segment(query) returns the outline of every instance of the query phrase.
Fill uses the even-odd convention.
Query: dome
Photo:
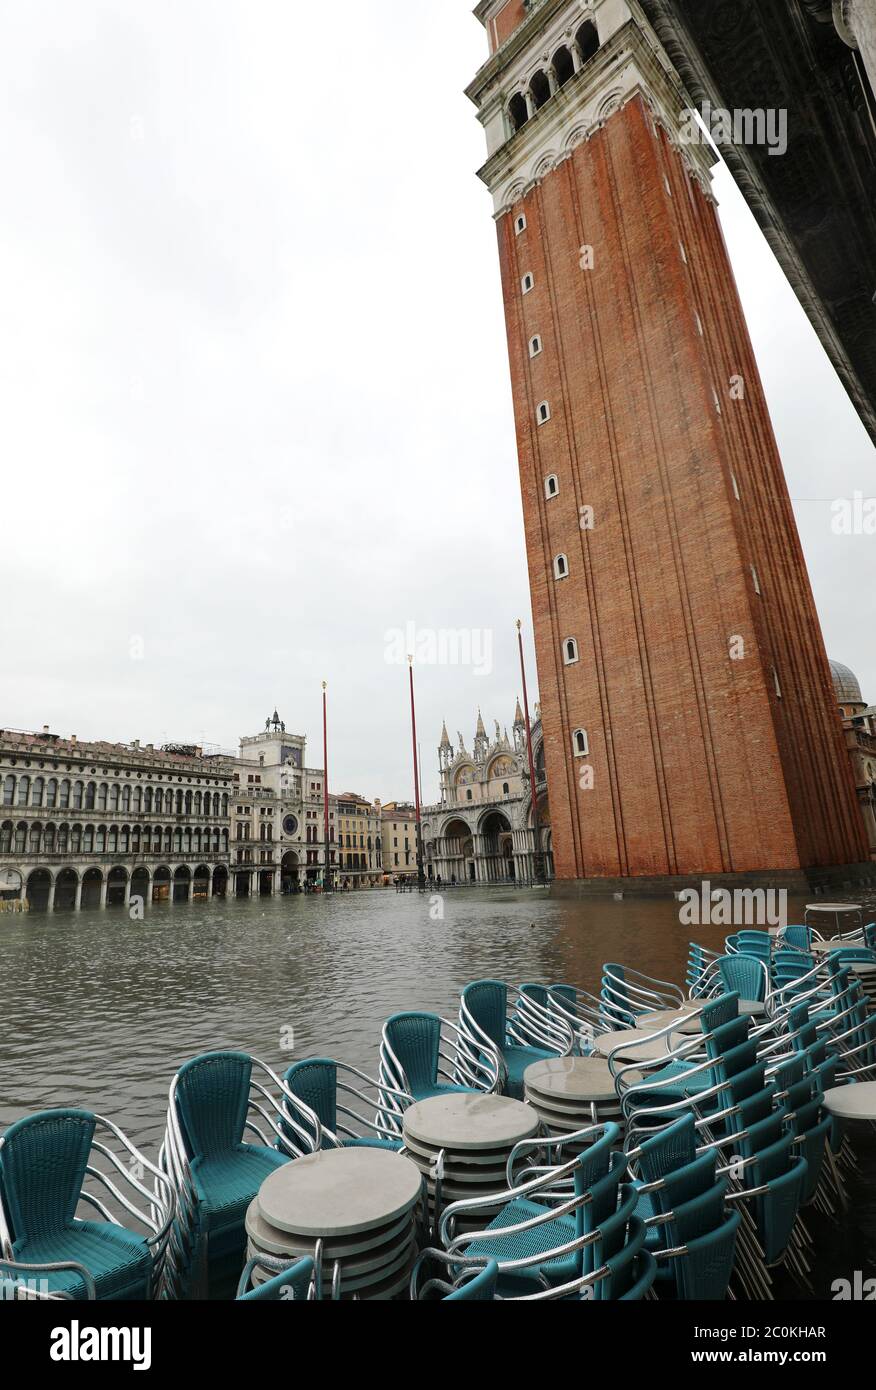
[[[854,673],[846,666],[836,661],[830,661],[830,666],[837,702],[842,705],[866,704],[863,698],[858,680]]]

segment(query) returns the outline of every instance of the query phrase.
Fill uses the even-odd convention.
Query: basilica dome
[[[866,701],[863,699],[858,679],[848,667],[836,661],[830,661],[830,666],[837,702],[842,705],[866,705]]]

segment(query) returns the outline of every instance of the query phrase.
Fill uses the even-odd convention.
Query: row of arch
[[[0,855],[16,854],[117,853],[146,854],[150,853],[211,854],[227,853],[229,848],[229,833],[227,828],[214,827],[118,825],[50,823],[5,820],[0,825]]]
[[[44,868],[32,870],[25,882],[25,895],[32,911],[59,911],[102,906],[126,905],[138,897],[144,904],[149,901],[186,901],[225,894],[228,887],[228,871],[226,867],[201,865],[159,866],[153,871],[142,865],[130,872],[122,865],[113,866],[105,875],[99,868],[89,867],[80,872],[67,866],[54,873]]]
[[[5,807],[44,809],[77,809],[114,812],[200,816],[228,816],[229,793],[192,790],[78,780],[36,777],[25,774],[17,775],[9,773],[3,780],[2,803]]]
[[[540,69],[533,74],[523,91],[516,92],[508,102],[507,115],[512,134],[520,130],[553,95],[568,82],[587,61],[594,56],[600,46],[597,29],[593,21],[585,21],[568,44],[562,44],[554,54],[546,69]]]

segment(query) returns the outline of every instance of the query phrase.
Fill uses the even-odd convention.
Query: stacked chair
[[[159,1283],[175,1211],[173,1184],[131,1142],[113,1122],[85,1110],[59,1109],[40,1112],[15,1122],[0,1138],[0,1280],[16,1298],[75,1300],[143,1300],[152,1297]],[[123,1225],[115,1210],[135,1224]]]
[[[381,1038],[379,1067],[380,1097],[387,1123],[395,1134],[401,1135],[404,1110],[409,1104],[447,1094],[495,1090],[499,1080],[499,1069],[490,1059],[484,1062],[471,1058],[461,1044],[460,1030],[453,1023],[434,1014],[419,1012],[393,1014],[384,1024]]]
[[[508,1189],[492,1196],[453,1203],[443,1213],[440,1230],[443,1252],[457,1278],[488,1261],[496,1261],[498,1297],[528,1301],[634,1299],[643,1298],[653,1283],[656,1265],[645,1247],[645,1225],[635,1212],[638,1199],[635,1187],[628,1179],[627,1160],[619,1148],[620,1129],[612,1123],[582,1131],[575,1138],[590,1140],[583,1152],[568,1163],[532,1165],[532,1144],[547,1152],[563,1140],[524,1141],[508,1159]],[[457,1223],[471,1218],[485,1204],[502,1208],[484,1230],[456,1234]],[[527,1159],[519,1172],[514,1172],[518,1157]]]
[[[480,980],[467,985],[462,992],[459,1015],[459,1049],[461,1057],[461,1074],[469,1077],[483,1076],[491,1080],[487,1089],[523,1099],[523,1078],[526,1068],[533,1062],[571,1053],[576,1040],[567,1020],[551,1010],[549,992],[546,986],[523,984],[516,991],[499,980]]]
[[[285,1074],[284,1082],[298,1106],[289,1113],[282,1126],[284,1135],[294,1153],[301,1155],[317,1148],[372,1147],[396,1151],[401,1148],[401,1139],[396,1127],[398,1114],[412,1101],[410,1095],[369,1077],[357,1068],[326,1058],[308,1058],[292,1065]],[[307,1118],[308,1111],[319,1120],[320,1138]],[[299,1128],[305,1129],[306,1141],[299,1136]],[[290,1110],[286,1100],[283,1109]]]
[[[302,1152],[313,1152],[321,1147],[321,1128],[318,1116],[296,1097],[268,1066],[243,1052],[207,1052],[182,1066],[170,1086],[166,1134],[159,1157],[159,1167],[172,1183],[177,1202],[162,1278],[161,1295],[168,1298],[232,1297],[245,1259],[245,1213],[267,1175]]]

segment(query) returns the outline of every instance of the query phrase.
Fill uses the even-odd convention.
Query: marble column
[[[105,874],[101,880],[99,905],[101,909],[106,908],[107,904],[108,880]]]
[[[837,30],[844,41],[851,47],[859,51],[870,81],[871,87],[876,95],[876,6],[872,0],[833,0],[833,15]]]
[[[47,904],[47,912],[51,914],[54,910],[55,904],[55,898],[56,882],[53,877],[50,881]]]
[[[77,911],[81,910],[83,884],[81,874],[77,879],[74,901],[74,910]]]

